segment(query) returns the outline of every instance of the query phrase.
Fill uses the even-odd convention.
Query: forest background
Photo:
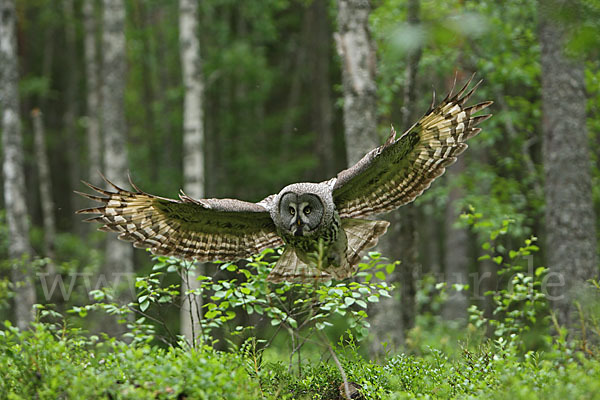
[[[24,329],[41,315],[32,311],[33,304],[55,304],[58,311],[77,310],[70,323],[93,333],[123,334],[126,325],[101,314],[84,315],[83,306],[94,302],[88,291],[127,280],[130,289],[121,290],[121,303],[131,301],[146,310],[132,283],[156,270],[157,263],[147,252],[113,240],[115,235],[96,232],[74,211],[91,206],[88,201],[72,192],[84,190],[81,179],[103,186],[99,171],[121,186],[127,186],[127,173],[144,191],[173,199],[181,188],[194,197],[230,197],[256,202],[292,182],[328,180],[388,137],[391,125],[403,132],[429,108],[433,90],[439,99],[473,75],[484,81],[474,96],[476,101],[494,100],[493,115],[462,157],[416,201],[389,215],[392,227],[378,248],[384,257],[401,264],[387,269],[386,283],[397,286],[390,296],[369,303],[363,354],[422,349],[427,344],[451,343],[466,327],[475,306],[486,319],[498,313],[497,295],[514,283],[508,271],[530,275],[552,310],[556,323],[582,332],[576,317],[583,286],[598,275],[598,236],[600,208],[600,2],[510,1],[339,0],[192,1],[136,0],[4,0],[2,6],[2,128],[3,174],[0,246],[1,271],[0,318]],[[168,327],[190,339],[190,326],[199,323],[181,303],[162,313],[157,335],[165,335]],[[255,326],[259,336],[272,337],[274,328],[264,316],[235,316],[237,324]],[[232,279],[217,265],[198,266],[201,274]],[[347,330],[346,320],[337,318],[327,332],[333,338]],[[294,334],[274,340],[274,349],[293,347]],[[552,330],[550,318],[534,329]],[[513,259],[521,258],[520,269],[512,269]],[[178,282],[177,275],[165,278],[169,283]],[[227,336],[217,328],[215,338]],[[191,290],[197,284],[184,280]]]

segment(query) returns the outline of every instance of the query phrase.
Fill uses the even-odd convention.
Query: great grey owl
[[[253,203],[232,199],[193,199],[181,192],[178,201],[141,192],[132,182],[133,191],[124,190],[106,180],[116,191],[108,191],[86,183],[92,189],[107,197],[101,197],[78,193],[88,198],[105,204],[101,207],[85,209],[77,212],[101,214],[86,220],[103,223],[101,230],[117,232],[119,239],[130,241],[138,248],[150,248],[153,253],[200,261],[230,261],[249,257],[269,247],[284,246],[284,250],[268,278],[271,282],[346,279],[354,274],[363,251],[374,246],[390,224],[386,221],[364,219],[372,215],[390,211],[414,200],[467,148],[465,141],[479,133],[478,124],[492,115],[473,116],[490,105],[489,101],[466,107],[466,102],[480,83],[467,92],[472,77],[457,94],[452,97],[452,90],[440,104],[434,107],[435,99],[427,113],[398,139],[393,129],[385,144],[372,150],[353,166],[339,173],[336,177],[322,183],[299,183],[291,185],[257,203]]]

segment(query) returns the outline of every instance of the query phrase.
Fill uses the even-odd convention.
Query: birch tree
[[[196,0],[179,0],[179,36],[180,52],[183,76],[183,83],[185,88],[183,125],[184,129],[183,140],[184,144],[183,151],[184,191],[189,195],[196,198],[204,198],[204,145],[203,112],[202,96],[203,92],[203,84],[201,72],[201,64],[200,45],[198,37],[198,4]],[[199,326],[199,318],[201,318],[201,298],[197,296],[185,296],[181,307],[181,332],[193,346],[198,338],[198,333],[195,329]],[[196,279],[198,271],[204,266],[197,263],[195,271],[183,276],[182,283],[182,294],[199,287],[199,283]]]
[[[541,57],[543,160],[545,177],[546,221],[548,265],[551,271],[548,282],[552,285],[554,304],[560,323],[570,325],[575,319],[573,302],[582,291],[585,281],[598,276],[597,240],[595,226],[595,216],[592,197],[591,165],[589,155],[589,145],[586,126],[586,101],[584,67],[583,62],[564,54],[569,32],[577,22],[565,20],[565,8],[576,9],[580,3],[561,0],[539,0],[539,38],[541,46]]]
[[[19,112],[18,71],[15,4],[13,0],[4,0],[0,5],[0,66],[0,104],[2,115],[2,139],[3,161],[4,200],[10,237],[9,248],[9,257],[13,260],[12,273],[12,279],[15,286],[15,315],[17,326],[21,329],[25,329],[33,318],[33,306],[36,302],[36,296],[30,272],[27,268],[28,258],[32,253],[29,240],[29,229],[28,212],[26,203],[23,144]]]
[[[337,50],[341,60],[342,68],[343,98],[344,102],[343,111],[344,131],[346,142],[347,163],[352,166],[369,151],[380,144],[377,135],[376,110],[375,55],[373,43],[369,32],[368,21],[370,6],[368,0],[338,0],[338,31],[335,35]]]
[[[104,143],[104,169],[106,176],[118,185],[125,186],[127,173],[127,162],[126,129],[124,109],[125,67],[125,6],[123,0],[103,0],[102,67],[102,80],[101,94],[102,98],[101,115]],[[118,240],[116,235],[110,235],[107,239],[104,273],[104,279],[113,284],[123,282],[123,278],[128,279],[133,276],[133,249],[131,244]]]

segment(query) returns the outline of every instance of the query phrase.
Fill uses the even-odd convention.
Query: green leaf
[[[381,280],[385,280],[386,278],[385,273],[384,275],[383,271],[377,271],[375,274],[376,277]]]
[[[380,297],[372,295],[374,296],[369,296],[367,299],[368,301],[373,303],[378,302],[379,302],[379,298]]]
[[[365,301],[361,300],[356,300],[356,304],[360,305],[359,306],[363,308],[367,308],[367,303]]]
[[[149,301],[145,301],[141,303],[140,304],[140,310],[143,312],[144,311],[149,307],[150,303]]]
[[[495,256],[497,257],[493,257],[493,261],[497,264],[500,265],[502,262],[503,261],[503,257],[501,256]]]
[[[388,275],[392,274],[394,272],[396,265],[396,264],[391,263],[393,264],[390,264],[386,265],[386,271]]]
[[[356,302],[356,300],[354,298],[350,297],[346,297],[344,300],[344,302],[346,306],[350,306]]]

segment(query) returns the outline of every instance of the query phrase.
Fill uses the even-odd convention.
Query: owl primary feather
[[[414,200],[468,147],[465,141],[479,133],[477,125],[492,115],[473,115],[493,103],[489,101],[466,107],[466,103],[481,81],[468,91],[472,77],[455,96],[451,91],[440,104],[431,106],[427,113],[398,139],[393,129],[385,144],[372,150],[353,166],[339,173],[332,179],[319,183],[295,183],[257,203],[231,199],[194,199],[181,192],[177,201],[144,193],[132,183],[133,191],[123,189],[106,180],[114,192],[86,183],[88,187],[105,196],[101,197],[77,192],[104,205],[78,211],[100,215],[85,220],[102,223],[101,230],[117,232],[119,239],[131,241],[135,247],[148,248],[156,255],[168,255],[196,261],[231,261],[249,257],[269,247],[283,246],[283,252],[267,278],[272,282],[344,279],[353,276],[364,251],[376,245],[380,236],[386,232],[389,222],[365,218],[395,209]]]

